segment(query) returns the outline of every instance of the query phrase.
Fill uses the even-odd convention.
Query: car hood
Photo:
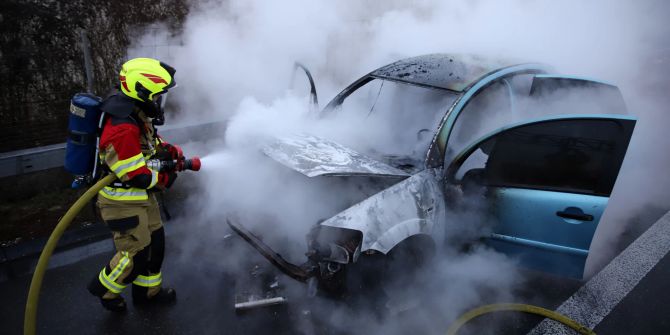
[[[410,175],[401,170],[363,155],[351,149],[332,141],[306,134],[299,134],[280,138],[261,149],[264,153],[278,162],[309,177],[322,176],[374,176],[406,178]]]

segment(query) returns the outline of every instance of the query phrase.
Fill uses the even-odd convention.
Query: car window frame
[[[461,113],[472,99],[495,81],[516,75],[527,74],[542,74],[551,72],[551,68],[547,65],[536,63],[525,63],[501,68],[493,71],[486,74],[466,88],[459,98],[454,102],[445,115],[432,141],[426,157],[426,167],[431,168],[447,167],[449,162],[445,162],[445,155],[448,142],[455,124]]]
[[[456,179],[456,175],[461,167],[473,153],[480,149],[483,144],[506,132],[527,126],[548,122],[564,120],[587,120],[591,119],[602,120],[626,120],[636,122],[637,118],[629,115],[613,114],[571,114],[569,115],[563,115],[541,118],[513,124],[508,126],[502,127],[480,138],[469,145],[457,155],[445,169],[445,184],[457,185],[461,183]],[[556,192],[561,192],[599,196],[610,196],[612,191],[611,189],[607,195],[603,194],[591,192],[585,192],[578,190],[565,188],[561,189],[557,187],[539,187],[531,185],[517,186],[492,185],[489,187],[500,187],[523,188]],[[631,134],[623,155],[622,163],[630,143],[630,138],[632,138],[632,128]],[[620,165],[615,178],[615,182],[621,167]]]

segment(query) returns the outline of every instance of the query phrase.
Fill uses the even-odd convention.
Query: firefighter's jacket
[[[127,97],[118,94],[110,97],[103,103],[102,110],[107,114],[100,140],[100,161],[108,167],[109,173],[113,173],[118,177],[117,181],[99,191],[99,196],[111,200],[129,203],[146,204],[149,200],[147,190],[155,187],[158,181],[159,172],[148,167],[146,161],[156,154],[156,148],[161,142],[151,122],[146,116],[143,110]]]

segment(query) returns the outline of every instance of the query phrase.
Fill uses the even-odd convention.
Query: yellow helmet
[[[176,70],[168,65],[155,59],[147,58],[134,58],[123,64],[120,73],[119,79],[122,92],[127,96],[140,101],[148,102],[152,100],[155,95],[167,92],[168,89],[176,85],[174,78]]]

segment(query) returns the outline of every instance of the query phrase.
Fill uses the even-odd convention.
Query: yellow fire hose
[[[104,187],[108,185],[117,178],[114,174],[110,174],[96,183],[83,194],[66,213],[61,219],[50,236],[41,254],[32,278],[26,305],[24,320],[24,334],[28,335],[32,335],[36,333],[36,317],[41,286],[48,262],[56,246],[58,241],[72,221],[85,205]]]
[[[497,304],[491,304],[478,307],[467,312],[460,316],[449,328],[446,335],[455,335],[459,329],[461,327],[470,320],[482,315],[485,314],[498,311],[519,311],[527,313],[536,314],[550,318],[563,324],[573,329],[579,333],[585,335],[595,335],[596,333],[592,330],[561,314],[536,306],[523,304],[507,303],[501,303]]]

